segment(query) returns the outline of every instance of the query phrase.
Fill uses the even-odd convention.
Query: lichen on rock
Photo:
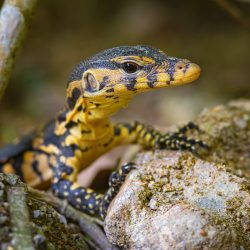
[[[141,152],[135,160],[138,168],[130,173],[120,191],[110,207],[105,222],[105,230],[108,237],[111,242],[127,249],[224,249],[250,249],[250,159],[249,155],[250,149],[250,101],[241,100],[232,102],[226,106],[222,105],[202,112],[196,121],[200,128],[201,132],[190,132],[190,136],[205,140],[210,147],[209,151],[202,154],[198,157],[187,152],[169,151]]]

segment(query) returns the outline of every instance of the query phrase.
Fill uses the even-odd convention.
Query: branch
[[[37,0],[5,0],[2,8],[0,14],[0,100],[3,95],[9,81],[14,64],[16,56],[21,46],[23,41],[33,13]]]

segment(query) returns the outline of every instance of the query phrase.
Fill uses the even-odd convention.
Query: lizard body
[[[96,193],[91,189],[81,187],[76,181],[78,173],[101,155],[115,147],[123,144],[138,143],[145,147],[176,149],[186,149],[190,151],[195,151],[197,146],[204,146],[203,142],[185,138],[185,128],[175,133],[163,135],[151,128],[138,122],[114,124],[110,122],[109,117],[128,104],[135,94],[154,89],[180,85],[191,82],[199,77],[200,71],[199,66],[187,60],[168,56],[158,49],[148,46],[124,46],[105,50],[77,65],[69,78],[67,86],[67,106],[49,123],[29,136],[24,138],[20,142],[8,146],[0,150],[0,172],[18,174],[28,185],[39,188],[45,188],[51,185],[52,189],[57,196],[67,199],[76,208],[89,213],[105,217],[106,211],[110,202],[117,192],[126,175],[133,167],[129,164],[122,167],[118,172],[114,172],[110,178],[110,188],[104,195]]]

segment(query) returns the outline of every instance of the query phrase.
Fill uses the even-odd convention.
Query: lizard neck
[[[111,128],[111,123],[110,125],[109,117],[115,113],[123,107],[126,107],[131,98],[127,97],[127,98],[120,99],[116,98],[111,100],[107,98],[103,97],[93,98],[82,98],[78,101],[73,110],[71,110],[67,107],[62,110],[58,115],[56,121],[56,135],[64,135],[67,131],[73,127],[77,127],[81,131],[91,131],[91,135],[95,135],[98,137],[99,134],[103,133]]]
[[[108,133],[108,132],[112,127],[108,118],[122,108],[126,108],[129,102],[133,96],[133,94],[128,95],[118,96],[119,95],[105,96],[83,97],[79,98],[72,110],[67,107],[58,115],[56,125],[56,135],[64,135],[67,131],[73,127],[77,127],[79,131],[90,131],[91,135],[89,137],[93,136],[94,138],[98,138],[102,134]],[[79,137],[82,135],[78,135]]]
[[[85,114],[83,117],[87,123],[98,123],[102,120],[107,120],[111,116],[121,109],[127,107],[130,100],[131,100],[132,96],[120,97],[115,95],[111,97],[109,96],[102,96],[91,98],[83,98],[83,103],[81,106],[85,112]]]

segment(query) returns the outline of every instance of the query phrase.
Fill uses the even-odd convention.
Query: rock
[[[167,249],[176,250],[188,249],[227,250],[250,249],[250,184],[249,180],[250,174],[250,101],[233,101],[226,106],[218,106],[209,110],[203,111],[197,119],[197,123],[203,132],[192,132],[189,136],[205,140],[211,147],[208,153],[201,154],[201,159],[187,152],[167,151],[143,152],[139,154],[135,160],[138,168],[130,173],[120,191],[109,208],[105,223],[105,232],[111,242],[127,249]]]
[[[33,216],[35,219],[38,218],[42,217],[42,212],[39,210],[34,210],[33,212]]]
[[[43,235],[37,234],[33,237],[34,246],[35,244],[36,249],[42,250],[44,249],[46,250],[47,249],[46,240],[46,239]]]

